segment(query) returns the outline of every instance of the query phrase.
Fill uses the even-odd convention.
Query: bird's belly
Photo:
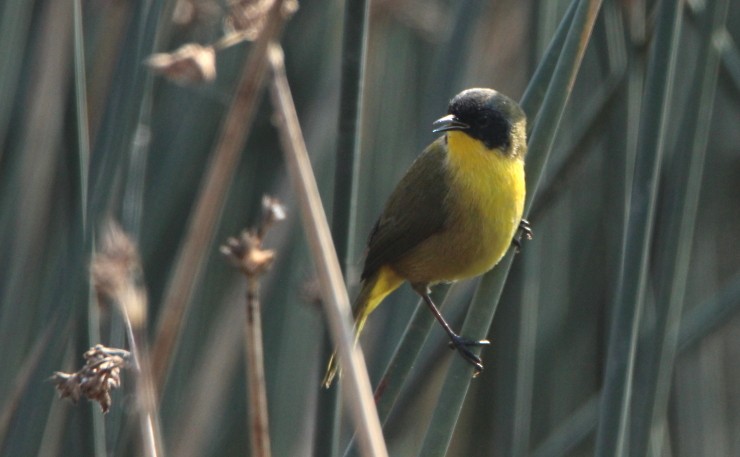
[[[395,263],[394,269],[412,283],[433,283],[454,281],[479,275],[489,270],[500,261],[511,243],[522,216],[525,192],[523,161],[498,158],[492,160],[485,156],[480,160],[473,160],[456,167],[450,182],[450,193],[445,203],[449,216],[444,230],[428,238]]]
[[[478,213],[476,221],[460,226],[452,227],[427,239],[393,265],[396,271],[413,283],[433,283],[454,281],[479,275],[491,269],[503,256],[510,245],[518,223],[516,210],[511,211],[494,221]]]

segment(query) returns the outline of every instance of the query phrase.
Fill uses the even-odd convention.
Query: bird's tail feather
[[[400,286],[404,279],[388,267],[382,267],[378,272],[363,281],[361,289],[353,305],[355,342],[357,344],[361,332],[369,315],[382,301],[387,295]],[[340,372],[336,349],[329,360],[326,372],[322,384],[325,388],[329,388],[332,384],[334,379]]]

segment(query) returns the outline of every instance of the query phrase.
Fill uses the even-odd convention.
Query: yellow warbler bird
[[[526,116],[516,102],[492,89],[474,88],[463,91],[450,101],[447,115],[434,122],[434,132],[444,132],[413,163],[391,195],[370,236],[362,277],[362,287],[354,303],[355,331],[357,339],[368,316],[385,298],[405,281],[419,294],[448,334],[452,345],[479,373],[483,367],[481,359],[469,350],[469,346],[488,344],[487,340],[475,341],[461,337],[452,330],[429,296],[429,287],[440,282],[452,282],[482,274],[498,263],[512,242],[518,246],[515,236],[519,227],[528,239],[532,235],[528,223],[521,219],[525,200],[524,158],[526,153]],[[338,371],[335,354],[329,362],[323,383],[328,389]]]

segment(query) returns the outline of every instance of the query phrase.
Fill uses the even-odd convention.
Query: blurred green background
[[[641,126],[645,121],[645,82],[655,52],[650,48],[662,20],[657,1],[604,1],[529,217],[536,235],[516,258],[490,332],[491,346],[482,352],[486,370],[472,382],[447,456],[593,456],[599,395],[605,380],[610,330],[619,291],[621,266],[636,254],[648,260],[643,306],[638,307],[638,335],[627,455],[682,456],[740,456],[740,224],[740,51],[740,1],[682,1],[677,60],[670,105],[660,107],[666,125],[651,241],[642,252],[625,252],[625,230]],[[152,53],[170,51],[187,42],[212,43],[222,35],[224,0],[92,1],[6,0],[0,4],[0,368],[0,455],[136,455],[137,430],[129,420],[133,391],[125,381],[108,416],[84,399],[77,407],[55,398],[51,372],[78,370],[84,350],[97,343],[125,347],[125,331],[117,314],[90,301],[88,268],[95,230],[111,215],[138,241],[148,295],[151,333],[204,174],[250,43],[217,53],[217,79],[211,84],[183,87],[153,75],[142,62]],[[196,289],[160,405],[162,433],[168,456],[248,455],[242,333],[244,280],[217,251],[226,238],[257,222],[262,194],[272,194],[287,204],[288,220],[271,230],[265,245],[277,250],[277,261],[263,282],[263,327],[272,448],[275,456],[331,455],[319,435],[334,413],[318,401],[326,354],[323,313],[316,303],[313,267],[274,128],[269,98],[263,96]],[[364,242],[386,198],[415,156],[434,138],[430,123],[445,113],[447,101],[464,87],[493,87],[519,100],[565,13],[569,0],[371,1],[362,119],[360,173],[347,274],[350,291],[354,290],[361,270]],[[305,0],[287,25],[282,38],[289,81],[324,202],[331,220],[337,130],[344,3]],[[384,428],[390,455],[417,455],[453,353],[447,350],[445,334],[435,325]],[[379,381],[414,311],[418,299],[406,285],[372,315],[362,340],[372,382]],[[477,281],[456,284],[443,311],[458,329]],[[666,398],[653,422],[641,414],[653,391]],[[353,429],[348,415],[341,413],[338,451],[343,454]],[[657,366],[668,368],[668,376],[650,377]]]

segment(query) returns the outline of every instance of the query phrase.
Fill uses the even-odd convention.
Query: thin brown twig
[[[142,454],[148,457],[163,455],[162,439],[159,424],[159,415],[157,409],[157,397],[152,376],[151,363],[147,341],[147,301],[146,290],[139,280],[142,276],[142,266],[137,246],[115,222],[109,221],[101,238],[101,250],[94,255],[91,267],[91,277],[98,299],[104,302],[113,302],[123,318],[129,342],[131,364],[136,373],[135,386],[138,418],[142,442]]]
[[[242,232],[239,238],[229,238],[226,245],[221,247],[221,252],[229,258],[235,267],[239,268],[247,279],[245,334],[245,349],[247,373],[249,424],[250,423],[252,455],[256,457],[267,457],[271,456],[266,387],[264,368],[264,357],[262,333],[260,293],[261,278],[271,265],[274,258],[274,251],[262,248],[264,236],[271,225],[285,218],[284,207],[275,199],[265,196],[262,201],[263,211],[262,222],[258,228]]]
[[[375,406],[368,376],[361,350],[355,345],[351,330],[349,298],[346,290],[323,207],[320,198],[285,72],[283,53],[279,44],[271,44],[268,54],[273,73],[270,88],[281,143],[289,174],[298,199],[309,244],[317,270],[325,311],[329,320],[330,328],[346,377],[341,390],[354,418],[363,456],[388,456]]]
[[[138,374],[136,385],[136,397],[138,405],[139,419],[139,425],[142,436],[142,447],[147,457],[155,457],[159,455],[164,455],[162,447],[163,442],[159,424],[159,415],[157,409],[157,396],[152,375],[150,352],[146,343],[146,328],[145,321],[136,322],[131,320],[125,308],[123,308],[125,322],[130,343],[133,362]]]
[[[275,0],[267,16],[266,24],[245,63],[240,81],[229,112],[226,117],[210,164],[183,243],[176,259],[175,268],[164,296],[161,313],[159,317],[155,341],[152,350],[152,365],[155,384],[160,392],[164,384],[192,295],[201,275],[205,254],[212,243],[215,230],[226,200],[226,194],[233,178],[240,152],[243,148],[250,129],[268,65],[266,57],[268,44],[281,34],[287,15],[283,8],[284,0]]]

